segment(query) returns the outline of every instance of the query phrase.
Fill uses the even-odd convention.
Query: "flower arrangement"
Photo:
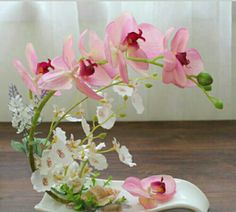
[[[114,189],[109,186],[111,178],[107,179],[103,185],[99,185],[96,180],[99,175],[98,171],[107,169],[108,165],[105,154],[112,151],[117,153],[120,161],[130,167],[136,166],[130,153],[126,146],[120,144],[114,137],[111,148],[107,148],[105,142],[98,143],[97,139],[106,139],[106,132],[96,134],[98,128],[111,129],[115,123],[116,119],[126,117],[125,111],[129,98],[139,115],[144,111],[142,98],[138,91],[142,87],[151,88],[154,81],[159,79],[159,75],[156,71],[157,67],[161,69],[163,84],[173,84],[180,88],[199,87],[216,108],[223,109],[223,102],[209,94],[212,88],[213,79],[209,74],[203,71],[203,63],[199,52],[195,49],[187,47],[189,36],[188,29],[180,28],[174,33],[175,29],[171,28],[164,34],[156,27],[147,23],[137,24],[133,16],[127,12],[122,15],[107,25],[104,40],[100,39],[94,31],[86,30],[79,36],[79,45],[80,57],[76,56],[73,49],[73,39],[70,35],[64,42],[62,55],[42,62],[39,60],[31,42],[26,47],[26,56],[31,75],[19,60],[14,60],[14,65],[23,81],[29,92],[29,103],[26,104],[15,86],[11,85],[9,89],[9,109],[12,113],[12,126],[23,136],[22,141],[12,141],[12,148],[25,153],[29,161],[32,172],[31,181],[35,190],[39,192],[45,192],[57,201],[65,204],[76,211],[92,211],[112,205],[119,205],[125,202],[125,196],[119,197],[119,190]],[[141,205],[146,209],[154,208],[161,202],[169,201],[175,193],[176,187],[174,179],[170,176],[165,175],[161,176],[156,175],[141,180],[135,177],[128,177],[122,186],[131,194],[138,197]],[[54,105],[53,118],[46,138],[39,138],[37,132],[37,127],[42,121],[41,113],[51,98],[58,98],[63,94],[63,90],[70,90],[74,86],[86,96],[67,109],[61,109]],[[64,120],[81,123],[84,133],[80,138],[76,138],[72,135],[68,138],[65,131],[57,126]],[[83,103],[89,98],[96,100],[98,104],[96,111],[91,123],[87,123]],[[114,99],[104,91],[110,88],[123,99],[121,106],[116,107]],[[137,77],[131,78],[128,73],[128,66],[137,72]],[[148,71],[151,65],[154,72]]]

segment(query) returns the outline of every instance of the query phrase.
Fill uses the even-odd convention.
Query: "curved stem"
[[[40,104],[35,110],[35,113],[32,122],[31,128],[29,134],[28,146],[29,154],[29,160],[32,172],[34,172],[36,169],[34,160],[33,151],[33,144],[34,136],[37,125],[38,120],[40,116],[41,112],[45,105],[49,100],[55,93],[55,91],[50,91],[43,99]]]
[[[160,56],[155,58],[151,60],[145,58],[141,58],[131,57],[127,55],[126,57],[128,58],[126,59],[137,62],[142,62],[151,64],[161,67],[163,67],[163,64],[158,63],[155,61],[164,57],[162,56]]]

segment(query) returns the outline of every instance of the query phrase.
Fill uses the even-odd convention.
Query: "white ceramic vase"
[[[187,181],[180,179],[175,179],[176,183],[176,193],[173,198],[173,199],[165,203],[159,204],[156,208],[149,210],[144,210],[142,206],[138,203],[138,199],[130,194],[122,188],[123,181],[112,181],[111,187],[115,188],[121,191],[119,195],[121,196],[125,196],[127,200],[127,207],[123,207],[122,211],[127,212],[136,212],[147,211],[156,212],[171,209],[181,208],[184,209],[189,209],[196,212],[207,212],[209,209],[209,202],[205,194],[195,185]],[[51,212],[72,212],[73,210],[68,208],[64,205],[53,200],[50,196],[45,193],[43,198],[35,207],[36,211]],[[97,184],[103,184],[104,180],[99,179]]]

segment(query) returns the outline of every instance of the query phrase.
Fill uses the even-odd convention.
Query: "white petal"
[[[115,85],[114,87],[113,85],[113,90],[121,96],[123,97],[126,96],[132,96],[134,89],[131,87],[124,85],[125,86],[121,85]]]
[[[56,141],[59,140],[65,143],[66,143],[66,135],[65,130],[64,132],[61,128],[57,127],[54,131],[54,138]]]
[[[52,178],[47,175],[43,176],[45,175],[40,175],[40,174],[39,170],[36,170],[36,171],[32,173],[31,177],[31,181],[33,185],[33,188],[38,192],[40,192],[49,191],[53,185],[53,183]]]
[[[107,160],[106,159],[104,155],[96,153],[93,153],[89,155],[89,161],[92,166],[96,169],[99,170],[103,170],[107,168],[108,166]]]
[[[96,150],[101,150],[101,149],[106,147],[105,143],[103,142],[101,143],[96,146]]]
[[[83,119],[75,117],[74,117],[69,114],[68,115],[67,114],[65,118],[67,121],[74,122],[79,122]]]
[[[120,150],[118,152],[120,161],[127,165],[131,167],[136,166],[136,163],[133,163],[132,160],[132,156],[129,152],[128,148],[125,146],[121,146]]]
[[[142,114],[144,110],[144,107],[142,98],[140,94],[135,91],[132,96],[131,99],[132,103],[138,114]]]
[[[81,122],[82,127],[84,132],[86,135],[87,137],[89,135],[90,131],[90,125],[89,125],[84,117],[82,117]]]
[[[103,128],[107,129],[111,129],[113,127],[116,120],[116,117],[115,116],[111,117],[113,113],[109,105],[104,105],[102,106],[98,106],[97,108],[96,115],[97,113],[98,122]],[[110,117],[112,118],[109,118]]]

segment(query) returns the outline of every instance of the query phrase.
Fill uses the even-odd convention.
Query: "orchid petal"
[[[85,81],[89,84],[95,86],[106,86],[111,83],[111,79],[104,69],[103,68],[103,67],[99,65],[100,66],[95,67],[95,71],[94,74],[87,78],[86,79]]]
[[[19,60],[15,60],[14,62],[14,66],[15,66],[17,70],[20,75],[20,76],[28,89],[30,89],[33,93],[38,94],[39,92],[33,80],[26,70],[25,68]]]
[[[88,57],[88,53],[85,47],[85,40],[84,40],[87,34],[88,30],[87,29],[85,30],[80,34],[78,47],[79,47],[80,52],[82,56]]]
[[[35,75],[37,71],[37,66],[38,62],[37,55],[32,44],[33,43],[28,43],[26,47],[26,52],[25,52],[28,63],[31,70]]]
[[[130,82],[129,81],[128,77],[127,66],[124,56],[123,57],[122,53],[119,53],[119,62],[118,60],[119,66],[120,76],[122,80],[126,83]]]
[[[136,89],[131,97],[131,100],[133,105],[136,110],[137,114],[142,114],[144,112],[144,108],[143,101],[141,96],[137,91]]]
[[[143,23],[144,24],[140,24],[139,27],[142,31],[143,32],[142,36],[145,38],[145,42],[140,42],[139,44],[141,49],[144,50],[144,51],[148,58],[153,58],[159,56],[164,49],[163,42],[164,38],[164,34],[158,29],[152,25],[151,24]]]
[[[145,190],[146,189],[149,187],[150,187],[151,183],[159,181],[159,183],[162,179],[163,177],[163,183],[165,183],[165,193],[159,194],[153,194],[152,197],[159,201],[163,202],[168,201],[172,198],[176,191],[176,183],[173,177],[168,175],[154,175],[156,176],[151,176],[143,179],[142,181],[141,179],[141,184]]]
[[[62,56],[61,56],[54,58],[52,61],[52,66],[56,67],[55,68],[55,69],[64,70],[68,70],[68,67],[64,60]]]
[[[71,69],[75,64],[75,54],[73,50],[73,38],[74,37],[70,36],[65,40],[63,48],[63,56],[64,60],[68,67],[69,68]]]
[[[185,28],[180,28],[176,33],[173,39],[172,38],[171,46],[171,50],[174,52],[185,52],[187,47],[187,45],[189,38],[189,33],[187,29]]]
[[[139,178],[133,177],[130,177],[126,178],[123,185],[121,186],[131,194],[134,196],[150,198],[150,196],[147,191],[144,190],[141,184],[141,180]]]
[[[49,72],[43,75],[39,81],[38,83],[40,88],[42,89],[49,90],[67,90],[72,88],[72,77],[69,73],[68,75],[68,71],[52,71],[54,72]]]
[[[176,28],[172,27],[168,29],[165,35],[163,43],[164,45],[164,49],[167,49],[168,47],[168,42],[171,35],[175,29]]]
[[[76,85],[77,89],[81,91],[83,93],[89,97],[93,99],[99,100],[103,98],[103,97],[99,95],[84,82],[80,79],[77,79],[76,81]]]
[[[140,49],[130,48],[129,49],[128,54],[130,57],[139,58],[143,58],[143,59],[147,58],[147,56],[143,50],[139,48]],[[127,60],[127,63],[132,66],[135,70],[147,70],[149,68],[149,64],[148,63],[140,62],[136,62],[131,60]]]

